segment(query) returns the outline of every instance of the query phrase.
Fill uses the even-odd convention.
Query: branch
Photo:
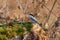
[[[52,11],[57,1],[58,0],[55,0],[53,5],[50,11],[49,10],[49,15],[48,15],[46,20],[45,23],[48,22],[49,19]]]
[[[49,20],[51,13],[57,0],[55,0],[53,5],[50,11],[49,12],[49,16],[48,14],[47,20]]]

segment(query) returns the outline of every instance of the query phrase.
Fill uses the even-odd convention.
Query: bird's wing
[[[35,23],[36,23],[41,26],[43,25],[39,23],[36,18],[30,15],[30,20],[34,22]]]
[[[30,15],[30,20],[32,20],[34,22],[38,22],[37,19]]]

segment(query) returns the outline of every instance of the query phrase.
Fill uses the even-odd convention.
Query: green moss
[[[23,35],[24,36],[25,31],[30,31],[32,27],[32,23],[27,21],[21,23],[19,22],[13,22],[12,25],[14,26],[10,26],[9,23],[1,25],[0,26],[0,40],[8,40],[9,38],[14,37],[18,35]],[[25,29],[24,30],[24,28],[25,28]]]

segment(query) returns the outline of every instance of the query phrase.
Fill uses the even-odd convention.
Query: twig
[[[50,11],[49,10],[49,15],[48,15],[46,20],[45,23],[48,22],[49,19],[52,11],[54,7],[54,5],[55,5],[57,0],[55,0],[53,5]]]
[[[5,15],[9,14],[8,2],[8,0],[6,0],[6,8],[7,14]]]
[[[49,11],[50,11],[47,7],[43,4],[44,7]],[[51,12],[52,14],[54,13],[52,12]],[[54,15],[57,17],[55,14]]]
[[[15,0],[17,1],[19,6],[23,11],[24,15],[24,18],[25,20],[25,16],[27,8],[24,9],[22,6],[22,4],[18,1],[20,0]],[[19,16],[20,16],[20,15],[19,14]],[[23,21],[24,21],[24,20],[23,19]]]
[[[44,3],[43,5],[50,13],[49,7],[48,9]],[[40,5],[41,4],[43,4],[42,3],[38,1]],[[52,12],[51,12],[52,14],[54,13]],[[54,15],[57,17],[55,14]]]

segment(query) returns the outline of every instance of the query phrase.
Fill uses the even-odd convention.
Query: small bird
[[[49,31],[43,27],[41,22],[40,24],[37,19],[31,14],[29,16],[31,21],[34,23],[36,23],[45,31]]]
[[[29,14],[30,19],[33,23],[37,23],[38,25],[42,27],[42,23],[41,25],[36,18],[31,14]]]

